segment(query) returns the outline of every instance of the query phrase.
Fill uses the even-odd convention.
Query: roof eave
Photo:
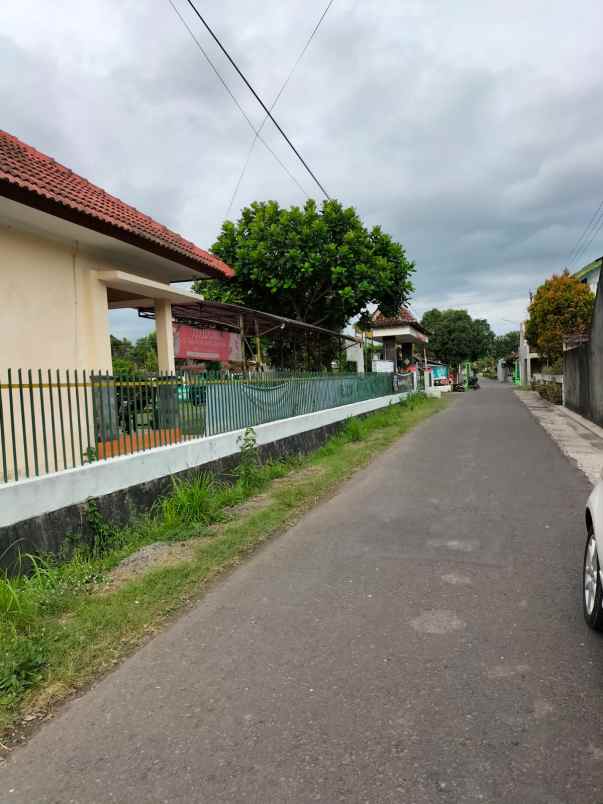
[[[52,198],[47,197],[0,176],[0,195],[9,199],[54,216],[137,247],[168,260],[187,267],[196,272],[202,277],[228,279],[234,275],[215,266],[192,257],[177,250],[163,246],[152,239],[138,235],[119,226],[113,225],[94,216],[73,208]]]
[[[397,326],[402,327],[402,326],[411,327],[425,335],[429,336],[431,334],[420,323],[415,321],[411,322],[400,319],[385,319],[383,322],[373,323],[371,329],[375,331],[382,329],[389,329]]]

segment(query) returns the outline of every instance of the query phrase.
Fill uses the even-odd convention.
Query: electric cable
[[[299,54],[273,101],[270,107],[270,112],[272,112],[279,100],[311,43],[334,1],[335,0],[329,0],[313,30]],[[259,135],[269,118],[269,114],[266,114],[259,127],[250,145],[241,171],[234,189],[226,212],[225,217],[227,219],[230,213],[248,167],[250,163],[252,154]]]
[[[226,49],[218,37],[198,10],[192,0],[185,0],[209,33],[237,73],[246,85],[290,147],[296,155],[306,170],[328,200],[330,197],[325,189],[301,154],[287,135],[266,105],[260,97],[247,78]]]
[[[306,197],[310,197],[305,189],[262,136],[249,117],[202,45],[172,0],[167,0],[181,21],[195,43],[212,69],[243,116],[254,133],[304,195]]]

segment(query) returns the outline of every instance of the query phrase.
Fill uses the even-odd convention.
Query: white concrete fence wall
[[[207,464],[237,454],[240,450],[240,440],[245,430],[241,429],[179,444],[155,448],[148,451],[123,456],[44,476],[19,481],[0,486],[0,528],[84,502],[88,499],[102,496]],[[254,428],[258,446],[271,443],[386,407],[406,397],[407,393],[399,393],[259,425]],[[437,389],[430,389],[429,395],[436,395]]]

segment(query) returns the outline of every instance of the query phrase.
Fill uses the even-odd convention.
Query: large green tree
[[[134,344],[126,338],[121,340],[111,335],[111,347],[113,371],[117,373],[151,372],[156,371],[158,366],[157,355],[156,333],[152,332],[138,340]]]
[[[422,324],[429,332],[429,351],[435,357],[442,360],[450,365],[455,366],[467,360],[475,361],[492,353],[495,336],[488,323],[485,319],[472,319],[466,310],[440,310],[435,308],[426,312],[422,319]]]
[[[563,338],[568,335],[586,333],[590,331],[595,298],[589,287],[565,271],[562,275],[554,275],[545,281],[537,290],[528,309],[529,317],[526,327],[526,336],[530,345],[551,362],[561,357],[563,352]]]
[[[519,346],[520,335],[519,331],[511,331],[503,335],[495,336],[494,341],[493,356],[498,360],[509,356],[514,353],[518,352]]]
[[[231,280],[198,281],[193,288],[207,299],[237,303],[339,331],[351,318],[365,313],[369,304],[376,304],[384,315],[395,315],[413,290],[410,278],[415,265],[407,259],[404,249],[379,227],[365,228],[353,207],[344,208],[337,200],[326,200],[319,209],[314,201],[309,199],[303,207],[281,208],[275,201],[256,203],[243,209],[238,222],[225,221],[212,251],[235,269],[237,275]]]

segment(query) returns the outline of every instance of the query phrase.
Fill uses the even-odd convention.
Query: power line
[[[589,247],[600,228],[601,223],[603,220],[603,200],[592,217],[585,232],[588,232],[582,244],[576,249],[572,260],[575,266]]]
[[[588,240],[583,245],[580,251],[576,256],[576,260],[580,258],[589,250],[590,246],[596,237],[603,226],[603,211],[602,211]],[[601,206],[603,207],[603,201]]]
[[[321,24],[333,3],[335,0],[329,0],[313,30],[299,54],[273,101],[270,107],[270,113],[275,107],[316,34]],[[230,200],[225,217],[228,218],[238,192],[250,162],[253,151],[259,135],[269,118],[267,113],[261,123],[251,143],[244,163]]]
[[[259,130],[255,126],[222,76],[188,24],[172,0],[168,1],[204,57],[249,125],[256,136],[297,186],[306,198],[309,194],[262,136]]]
[[[259,96],[244,74],[227,51],[222,43],[191,0],[187,0],[188,4],[217,44],[246,85],[283,137],[327,199],[331,198],[316,176],[282,128],[263,101]]]
[[[603,207],[603,202],[602,200],[598,207],[580,236],[574,245],[567,259],[568,268],[576,258],[580,249],[580,245],[585,237],[588,231],[600,212]]]

